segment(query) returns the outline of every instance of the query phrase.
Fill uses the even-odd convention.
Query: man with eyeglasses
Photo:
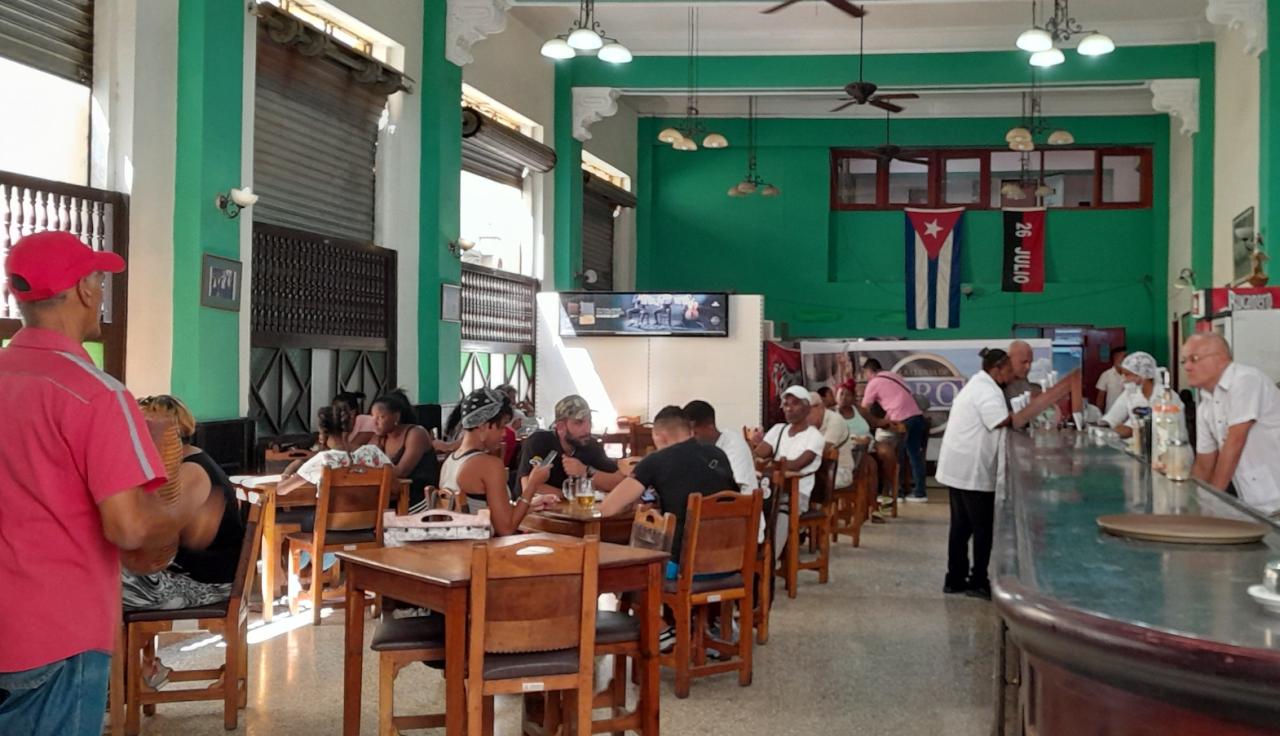
[[[1196,458],[1192,476],[1220,490],[1232,483],[1241,500],[1265,514],[1280,516],[1280,391],[1267,375],[1258,369],[1233,362],[1227,342],[1218,334],[1201,334],[1188,338],[1181,359],[1190,384],[1200,390],[1197,419]]]

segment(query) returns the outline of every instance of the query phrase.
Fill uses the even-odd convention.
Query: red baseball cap
[[[4,263],[9,291],[18,302],[30,302],[48,299],[69,289],[85,276],[95,272],[119,273],[125,270],[125,260],[116,253],[95,251],[71,233],[60,231],[46,231],[24,237],[11,247]]]

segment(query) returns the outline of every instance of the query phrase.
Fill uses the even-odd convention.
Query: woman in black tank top
[[[437,485],[439,480],[439,467],[434,448],[431,433],[417,424],[412,406],[404,392],[398,389],[374,399],[371,409],[374,421],[378,447],[386,453],[394,465],[397,478],[410,480],[410,504],[417,505],[425,496],[425,486]]]

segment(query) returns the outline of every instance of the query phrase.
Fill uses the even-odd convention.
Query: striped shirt
[[[95,367],[81,346],[60,333],[24,327],[0,353],[0,404],[8,415],[0,424],[0,590],[0,672],[24,671],[91,650],[111,651],[121,615],[118,549],[105,538],[98,504],[115,494],[135,487],[154,488],[164,480],[164,469],[135,400],[121,383]]]

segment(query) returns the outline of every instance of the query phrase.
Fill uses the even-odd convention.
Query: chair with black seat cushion
[[[662,665],[676,669],[675,693],[678,698],[688,697],[691,678],[733,671],[738,671],[740,686],[750,685],[752,676],[752,620],[754,589],[752,577],[757,567],[757,537],[763,494],[758,489],[749,495],[729,490],[706,496],[694,494],[689,497],[681,546],[679,572],[676,579],[664,582],[662,602],[671,609],[675,619],[676,639],[674,652],[662,656]],[[719,605],[720,636],[714,638],[708,630],[708,607]],[[741,632],[734,643],[732,633],[735,604],[741,617]],[[708,664],[705,657],[708,647],[726,657],[724,661]]]
[[[802,559],[797,555],[797,570],[817,571],[820,584],[827,584],[829,576],[830,547],[835,505],[833,496],[835,475],[838,462],[836,449],[832,448],[825,451],[820,466],[815,475],[809,506],[798,518],[798,526],[801,531],[807,532],[809,552],[817,555],[811,559]]]
[[[483,734],[493,695],[561,691],[566,695],[566,713],[573,713],[562,720],[574,726],[573,733],[583,736],[591,732],[599,540],[594,535],[581,540],[532,536],[514,536],[474,545],[470,588],[471,614],[467,674],[467,729],[470,736]]]
[[[415,662],[444,662],[444,618],[438,615],[401,618],[383,617],[372,636],[371,649],[379,653],[379,721],[378,732],[380,736],[396,736],[401,730],[435,728],[445,727],[445,714],[395,715],[394,700],[394,685],[397,674],[406,666]]]
[[[246,593],[251,587],[261,542],[260,505],[250,500],[245,531],[235,576],[228,600],[202,607],[171,610],[140,610],[124,612],[123,631],[119,643],[123,650],[123,667],[112,668],[111,705],[112,733],[120,731],[119,717],[124,714],[123,731],[131,736],[139,734],[141,713],[154,714],[155,704],[188,701],[222,700],[224,705],[224,728],[233,731],[238,725],[238,710],[245,707],[247,699],[248,666],[247,625],[249,609]],[[144,657],[155,657],[155,636],[172,629],[174,621],[195,621],[199,629],[221,636],[225,644],[225,663],[219,668],[192,670],[173,670],[168,679],[173,682],[214,681],[205,688],[153,690],[143,684],[141,671]]]
[[[313,532],[296,532],[289,535],[288,605],[291,615],[297,615],[301,593],[300,573],[302,552],[308,553],[312,561],[310,593],[313,623],[320,625],[323,585],[323,553],[376,548],[383,546],[383,510],[387,508],[395,479],[391,465],[375,468],[359,465],[344,468],[324,468],[318,492]]]

